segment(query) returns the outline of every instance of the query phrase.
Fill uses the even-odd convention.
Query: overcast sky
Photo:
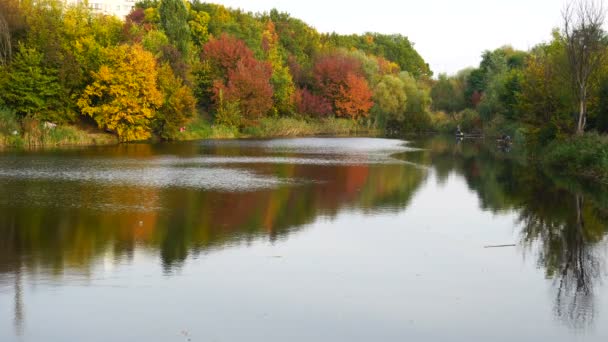
[[[429,63],[436,74],[442,72],[454,73],[463,68],[477,65],[484,50],[496,48],[508,44],[520,49],[527,50],[538,43],[550,40],[551,29],[560,25],[561,11],[566,0],[391,0],[349,0],[207,0],[207,1],[255,12],[263,12],[275,8],[303,20],[322,32],[359,33],[370,31],[384,33],[399,33],[408,36],[424,59]]]

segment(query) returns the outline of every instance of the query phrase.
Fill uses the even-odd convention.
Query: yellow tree
[[[273,100],[276,111],[281,114],[288,114],[293,112],[293,96],[295,92],[295,88],[292,76],[289,69],[285,64],[281,54],[279,39],[275,29],[275,25],[272,21],[268,21],[266,25],[266,29],[263,33],[262,38],[262,47],[272,68],[271,82],[273,86],[274,90]]]
[[[155,127],[159,136],[165,139],[172,139],[176,138],[182,127],[194,116],[196,108],[196,100],[191,90],[180,78],[176,77],[168,62],[160,66],[158,74],[158,85],[164,97],[163,105],[158,110],[155,119]]]
[[[90,116],[95,120],[100,128],[116,133],[121,142],[143,140],[151,136],[151,121],[155,117],[156,111],[163,103],[163,97],[157,86],[157,66],[154,56],[139,45],[119,45],[121,46],[104,49],[101,66],[98,71],[92,74],[92,83],[88,85],[78,101],[78,105],[83,114]]]

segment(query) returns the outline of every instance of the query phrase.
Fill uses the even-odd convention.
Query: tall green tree
[[[33,48],[29,48],[21,43],[11,65],[6,68],[4,73],[0,73],[0,97],[4,103],[14,110],[19,116],[30,116],[40,120],[57,121],[61,121],[61,116],[56,113],[61,110],[61,104],[57,99],[61,92],[61,88],[58,82],[57,74],[57,70],[43,66],[44,55],[40,52]]]
[[[188,23],[188,10],[183,0],[162,0],[160,4],[159,11],[162,27],[170,41],[176,46],[183,56],[187,56],[189,47],[190,37],[190,29]]]

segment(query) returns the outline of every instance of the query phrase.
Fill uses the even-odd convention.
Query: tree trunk
[[[576,135],[583,135],[585,131],[587,115],[587,92],[586,85],[582,86],[580,90],[579,111],[579,115],[577,124]]]
[[[579,104],[579,111],[577,127],[576,132],[577,135],[582,135],[584,132],[586,118],[585,117],[586,113],[585,112],[585,105],[584,100],[581,100]]]

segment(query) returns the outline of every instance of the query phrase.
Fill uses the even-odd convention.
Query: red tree
[[[251,49],[246,46],[245,42],[227,34],[222,34],[219,39],[211,38],[204,46],[201,55],[201,60],[209,62],[211,65],[214,73],[218,76],[222,76],[226,77],[230,71],[235,70],[239,61],[246,59],[247,60],[255,60],[254,55]]]
[[[373,105],[372,96],[372,92],[369,88],[367,81],[363,77],[348,73],[345,84],[340,86],[340,95],[336,98],[335,102],[336,116],[345,116],[355,118],[368,115]]]
[[[296,90],[294,103],[295,102],[298,113],[311,115],[320,117],[323,116],[327,116],[332,113],[332,107],[330,102],[325,98],[321,96],[314,94],[307,89],[304,88]]]
[[[228,79],[227,83],[219,82],[215,82],[214,87],[214,91],[217,100],[219,95],[219,91],[222,90],[226,101],[238,101],[241,112],[246,118],[253,119],[259,118],[267,114],[273,106],[273,89],[270,80],[272,73],[271,66],[267,63],[247,58],[238,62],[234,69],[230,70],[227,77]]]
[[[371,92],[368,84],[365,78],[360,61],[353,57],[345,55],[342,53],[333,53],[319,58],[315,64],[313,70],[315,85],[319,91],[332,105],[336,115],[357,118],[361,116],[366,116],[373,105],[371,98]]]
[[[221,90],[225,101],[238,102],[242,114],[249,119],[259,118],[267,114],[273,106],[273,90],[270,80],[272,73],[272,67],[267,63],[256,60],[252,51],[246,46],[245,42],[227,34],[222,34],[218,40],[213,38],[204,45],[201,59],[209,64],[210,68],[208,77],[213,87],[214,100],[217,104]]]

